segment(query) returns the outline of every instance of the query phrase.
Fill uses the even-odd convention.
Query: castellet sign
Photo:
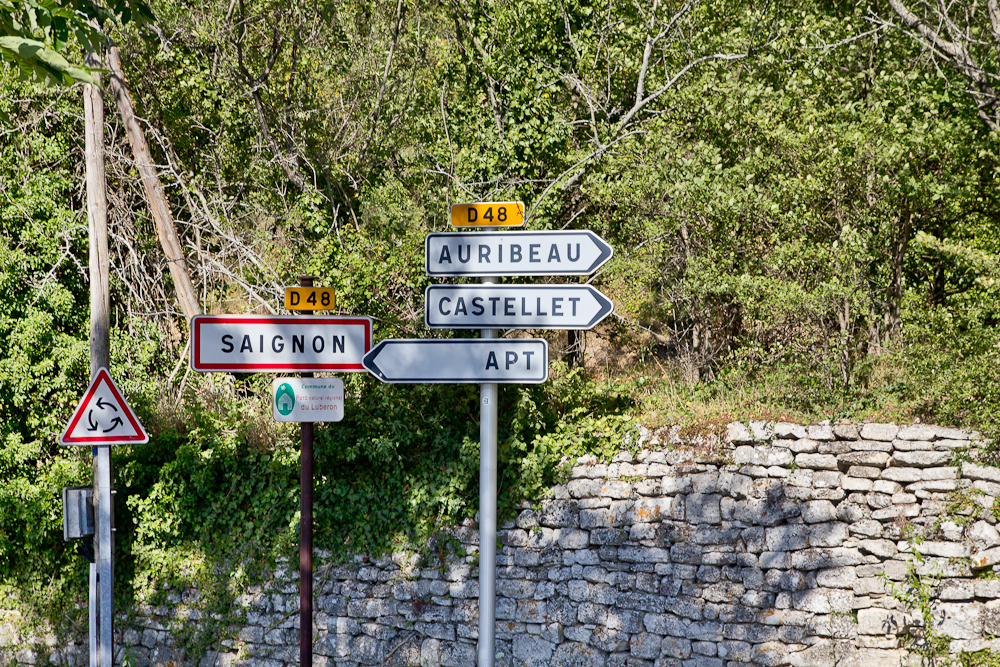
[[[372,329],[370,317],[321,317],[222,315],[201,315],[192,319],[193,341],[191,356],[192,369],[196,371],[259,372],[322,371],[364,371],[363,356],[371,349]]]
[[[427,235],[425,243],[425,272],[431,276],[541,276],[590,275],[613,256],[612,248],[591,231],[557,231],[553,232],[528,232],[432,233]]]
[[[432,328],[478,329],[489,328],[565,329],[590,329],[614,311],[612,302],[594,287],[587,285],[430,285],[425,290],[425,324]]]

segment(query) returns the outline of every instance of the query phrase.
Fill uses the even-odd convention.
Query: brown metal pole
[[[313,422],[301,422],[300,480],[301,496],[300,523],[300,667],[312,667],[312,626],[313,576],[312,553],[313,517]],[[313,287],[313,277],[302,275],[300,279],[300,287]],[[303,377],[312,377],[313,373],[304,373]],[[311,315],[313,311],[303,311],[303,314]]]

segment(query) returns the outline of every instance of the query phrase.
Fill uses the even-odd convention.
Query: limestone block
[[[566,529],[561,531],[558,542],[561,548],[566,549],[582,549],[587,547],[589,543],[589,534],[586,530],[572,529]]]
[[[804,503],[801,511],[801,515],[804,522],[809,523],[816,523],[832,521],[836,520],[836,509],[832,502],[825,500],[816,500]]]
[[[884,581],[878,577],[856,578],[853,584],[853,591],[856,596],[882,595],[886,593],[886,587]]]
[[[604,497],[615,499],[627,499],[632,497],[633,487],[631,483],[618,480],[605,480],[601,486],[600,495]]]
[[[554,649],[554,645],[538,636],[528,635],[515,635],[513,639],[513,656],[529,665],[546,663],[551,657]]]
[[[879,479],[874,482],[873,487],[873,491],[884,494],[892,495],[901,491],[902,491],[902,487],[899,483],[889,480]]]
[[[636,500],[632,510],[627,515],[626,522],[631,523],[642,523],[657,522],[672,516],[671,510],[673,502],[673,498],[667,497],[657,497],[653,498],[641,498]]]
[[[882,535],[883,530],[881,522],[870,519],[864,519],[853,523],[849,526],[849,530],[852,535],[856,535],[862,538],[876,538]],[[895,547],[892,552],[895,553]]]
[[[846,473],[848,477],[862,478],[872,480],[880,478],[882,472],[880,468],[869,466],[851,466]]]
[[[906,617],[903,612],[878,608],[869,608],[858,610],[858,633],[866,635],[897,635],[906,633],[907,627]]]
[[[995,527],[984,521],[976,521],[969,529],[969,536],[979,551],[988,549],[1000,543],[1000,534]]]
[[[903,484],[917,482],[922,480],[922,474],[919,469],[907,467],[891,467],[883,470],[881,474],[881,479],[894,481]]]
[[[844,543],[849,536],[848,524],[832,521],[830,522],[814,524],[810,527],[808,541],[809,545],[815,547],[838,547]]]
[[[962,477],[967,479],[978,480],[982,480],[995,483],[1000,483],[1000,468],[989,466],[982,466],[969,462],[962,462]]]
[[[875,492],[866,494],[865,498],[868,505],[870,507],[874,510],[886,508],[893,504],[891,496],[879,493],[873,493]]]
[[[582,478],[578,479],[571,479],[566,486],[572,498],[589,498],[600,495],[601,481],[599,480],[587,478]]]
[[[891,496],[891,504],[900,505],[904,505],[916,503],[918,499],[916,495],[909,493],[896,493]]]
[[[836,502],[842,500],[846,495],[843,489],[815,489],[810,493],[810,498],[814,500],[828,500]]]
[[[691,492],[698,494],[702,494],[715,493],[719,491],[719,472],[708,472],[689,476],[692,483]]]
[[[752,650],[751,657],[752,664],[762,665],[766,667],[774,667],[788,664],[788,659],[789,653],[788,648],[783,642],[775,641],[755,645]]]
[[[716,524],[721,521],[720,506],[720,496],[716,494],[690,494],[685,498],[686,514],[686,518],[689,523],[702,524],[700,523]]]
[[[902,517],[916,517],[920,515],[920,504],[910,504],[908,505],[893,505],[883,509],[874,510],[870,518],[881,521],[892,520]]]
[[[992,567],[1000,562],[1000,547],[989,549],[975,553],[971,558],[973,570],[980,570]]]
[[[893,458],[895,466],[902,467],[915,467],[922,468],[943,466],[951,457],[950,452],[928,451],[914,451],[912,452],[897,452]]]
[[[839,440],[858,440],[859,436],[859,426],[852,424],[836,424],[832,426],[833,433]]]
[[[837,456],[840,469],[845,470],[853,466],[865,466],[870,467],[885,468],[890,457],[887,453],[876,451],[852,451],[852,452]]]
[[[958,479],[958,468],[953,466],[945,466],[947,467],[929,468],[922,469],[922,480],[947,480]]]
[[[737,447],[734,453],[734,461],[737,465],[772,466],[786,466],[792,462],[794,456],[789,449],[782,447],[777,447],[769,445],[759,445],[755,446],[745,446]]]
[[[834,667],[838,664],[835,657],[834,644],[829,640],[822,640],[803,650],[789,653],[789,663],[790,667]]]
[[[827,614],[835,612],[840,613],[845,613],[853,610],[853,591],[837,589],[808,589],[792,593],[792,605],[794,609],[814,613]]]
[[[971,432],[959,429],[936,426],[934,429],[936,433],[936,438],[941,439],[968,440],[971,438]]]
[[[657,658],[660,654],[663,638],[661,635],[650,633],[639,633],[631,638],[628,643],[629,651],[632,655],[638,658]]]
[[[735,444],[753,443],[755,439],[746,425],[740,422],[733,422],[728,424],[724,441]]]
[[[845,476],[842,482],[842,487],[845,491],[852,492],[867,492],[873,489],[874,480],[865,478]]]
[[[983,629],[983,603],[973,602],[975,603],[941,603],[934,610],[933,629],[940,634],[955,639],[977,639],[981,637]]]
[[[869,440],[859,440],[850,443],[850,449],[853,451],[874,451],[890,453],[894,450],[894,443]]]
[[[994,636],[1000,635],[1000,600],[992,600],[984,604],[982,611],[983,627],[984,633]]]
[[[836,439],[830,424],[823,424],[809,425],[807,428],[808,437],[813,440],[820,441],[832,441]]]
[[[574,527],[579,526],[579,510],[576,501],[570,500],[554,500],[552,501],[543,501],[541,510],[537,516],[537,520],[541,525],[553,528],[566,527]],[[531,526],[518,526],[522,528],[526,528]]]
[[[854,523],[871,517],[871,511],[865,502],[864,505],[848,501],[840,503],[837,507],[837,515],[840,520],[849,523]]]
[[[690,640],[677,636],[667,636],[662,639],[660,649],[662,654],[670,658],[686,659],[691,656],[692,650],[692,646]]]
[[[773,552],[792,551],[804,548],[809,544],[810,532],[809,528],[804,525],[796,525],[792,524],[773,527],[766,530],[766,544],[767,550]]]
[[[827,441],[819,444],[818,453],[823,454],[840,455],[852,451],[852,446],[854,443],[846,441]]]
[[[802,453],[795,456],[795,463],[800,468],[816,470],[838,470],[837,458],[832,455]]]
[[[919,424],[901,428],[896,437],[902,440],[912,441],[916,440],[931,441],[937,439],[937,430],[935,427]]]
[[[834,548],[810,548],[797,551],[792,554],[792,568],[803,571],[862,564],[861,555],[857,549],[845,547],[838,547]]]
[[[934,449],[934,443],[922,440],[917,441],[895,440],[891,443],[893,450],[903,452],[918,451],[929,451]]]
[[[691,489],[691,481],[690,477],[683,475],[665,475],[661,480],[662,493],[665,495],[671,495],[688,493]]]
[[[938,440],[933,443],[933,449],[940,451],[944,451],[976,446],[981,443],[977,441],[971,441],[948,439],[941,439],[943,440]]]
[[[948,493],[970,485],[969,480],[947,479],[942,480],[932,480],[916,482],[906,486],[906,491],[910,493],[917,493],[921,491],[925,491],[931,493]]]
[[[841,474],[837,471],[825,470],[819,471],[812,472],[813,484],[814,488],[839,488],[841,484]]]
[[[899,431],[899,427],[893,424],[864,424],[861,429],[859,434],[860,438],[866,440],[887,441],[891,441],[895,438]]]
[[[821,587],[828,588],[849,588],[853,590],[854,584],[857,581],[856,568],[851,566],[846,567],[832,568],[818,571],[816,575],[816,584]]]
[[[948,579],[940,583],[937,597],[941,600],[948,601],[969,600],[975,598],[975,581],[966,579]]]
[[[802,439],[787,441],[789,450],[795,453],[816,453],[819,448],[819,444],[817,441],[806,438],[802,438]]]
[[[778,422],[774,424],[773,431],[775,438],[782,439],[799,439],[806,438],[806,431],[804,427],[800,425],[784,422]]]

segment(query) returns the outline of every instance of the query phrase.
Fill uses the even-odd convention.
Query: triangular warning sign
[[[148,442],[148,436],[132,410],[111,378],[107,369],[101,367],[70,420],[60,440],[60,444],[89,446]]]

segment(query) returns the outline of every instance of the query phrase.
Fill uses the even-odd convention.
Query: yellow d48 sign
[[[484,202],[482,203],[469,203],[453,204],[451,208],[451,224],[455,227],[520,227],[525,225],[523,202]]]
[[[326,310],[335,308],[334,288],[300,287],[286,287],[285,292],[285,307],[289,310]]]

